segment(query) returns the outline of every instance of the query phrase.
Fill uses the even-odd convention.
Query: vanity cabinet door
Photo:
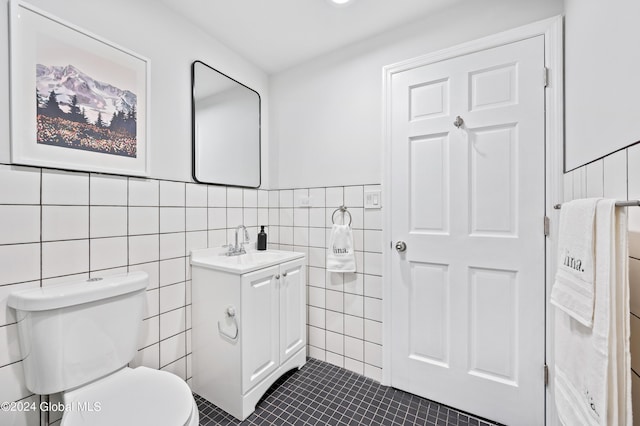
[[[242,393],[244,394],[275,370],[279,365],[279,297],[278,282],[279,266],[274,266],[243,275],[241,281],[241,294],[242,306],[240,332],[240,337],[242,348]]]
[[[280,265],[280,359],[280,363],[284,363],[287,359],[297,352],[306,345],[306,269],[304,266],[304,259],[300,259],[289,262]]]

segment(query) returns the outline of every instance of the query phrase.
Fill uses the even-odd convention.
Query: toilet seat
[[[144,367],[124,368],[108,376],[64,394],[65,411],[61,425],[66,426],[84,425],[101,426],[122,424],[141,425],[165,425],[169,426],[197,424],[198,413],[191,390],[185,382],[173,374]]]

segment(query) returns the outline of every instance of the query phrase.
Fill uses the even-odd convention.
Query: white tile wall
[[[601,197],[614,198],[619,200],[632,199],[640,199],[640,143],[626,149],[613,153],[602,159],[567,173],[564,177],[564,187],[565,201],[586,197]],[[640,378],[638,374],[640,366],[640,278],[640,208],[636,207],[627,208],[629,223],[629,268],[630,290],[632,375],[634,402],[640,402],[636,395],[640,394]],[[640,417],[640,403],[635,403],[634,417]]]
[[[364,186],[288,189],[269,192],[268,213],[269,226],[268,237],[270,246],[308,253],[308,355],[324,360],[379,380],[381,376],[382,284],[381,270],[382,234],[382,219],[381,210],[363,209]],[[351,215],[357,261],[357,272],[346,274],[329,273],[325,270],[327,245],[329,238],[333,213],[337,206],[346,205]],[[309,196],[311,207],[300,207],[300,198]],[[371,354],[367,362],[365,345],[369,345]],[[369,189],[380,189],[380,185],[371,185]],[[339,222],[342,218],[341,213],[334,216]]]
[[[381,211],[363,209],[364,186],[289,189],[276,191],[250,190],[176,182],[0,165],[0,268],[0,389],[0,400],[39,399],[24,388],[21,356],[18,350],[15,313],[6,306],[6,296],[16,290],[137,270],[146,271],[150,277],[147,293],[147,305],[138,354],[131,364],[166,370],[188,380],[191,376],[191,318],[191,287],[188,254],[190,249],[222,245],[233,239],[235,227],[242,223],[250,227],[250,235],[254,242],[260,225],[266,225],[269,247],[304,252],[308,257],[308,354],[379,380],[381,376],[382,284],[381,269]],[[344,203],[352,214],[359,272],[351,274],[328,273],[325,268],[326,249],[333,210]],[[311,207],[300,207],[301,197],[310,197]]]
[[[255,239],[258,223],[268,225],[270,195],[267,191],[238,189],[186,183],[0,165],[0,310],[0,400],[40,399],[24,387],[21,356],[18,350],[15,312],[6,306],[6,297],[13,291],[68,281],[138,270],[146,271],[150,277],[147,293],[147,305],[138,354],[131,364],[164,369],[188,380],[191,376],[190,364],[191,290],[188,249],[227,244],[227,235],[233,235],[233,228],[244,221],[253,225],[251,238]],[[231,214],[226,205],[237,206]],[[232,198],[230,203],[227,198],[228,192]]]

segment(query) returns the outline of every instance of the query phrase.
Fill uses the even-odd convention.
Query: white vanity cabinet
[[[306,286],[305,259],[302,253],[270,251],[262,257],[268,261],[260,263],[260,253],[253,254],[257,261],[248,258],[236,260],[245,263],[238,268],[235,260],[210,256],[207,263],[207,249],[192,252],[192,390],[242,421],[255,410],[255,406],[266,390],[284,373],[294,368],[301,368],[306,361]],[[233,265],[218,265],[222,261]]]

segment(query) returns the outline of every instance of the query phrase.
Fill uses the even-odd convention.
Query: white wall
[[[566,19],[565,32],[565,65],[566,169],[570,170],[640,140],[640,79],[637,74],[640,67],[640,50],[638,46],[637,22],[640,15],[640,3],[636,0],[565,0]]]
[[[190,66],[197,58],[259,92],[263,100],[262,108],[263,132],[263,187],[268,187],[268,76],[264,72],[168,9],[159,2],[148,0],[112,0],[108,2],[93,0],[33,0],[29,2],[41,9],[150,59],[150,89],[151,103],[148,116],[151,121],[149,140],[151,155],[151,177],[191,182],[191,87]],[[7,12],[0,14],[0,91],[3,95],[0,99],[0,163],[10,163],[9,131],[9,118],[8,23]],[[8,9],[8,0],[0,0],[4,12]]]
[[[382,66],[394,63],[562,13],[563,5],[561,0],[520,1],[498,0],[483,0],[462,5],[434,15],[427,19],[348,47],[272,76],[270,90],[271,112],[271,149],[272,182],[275,187],[281,188],[368,184],[381,182],[382,168]]]

